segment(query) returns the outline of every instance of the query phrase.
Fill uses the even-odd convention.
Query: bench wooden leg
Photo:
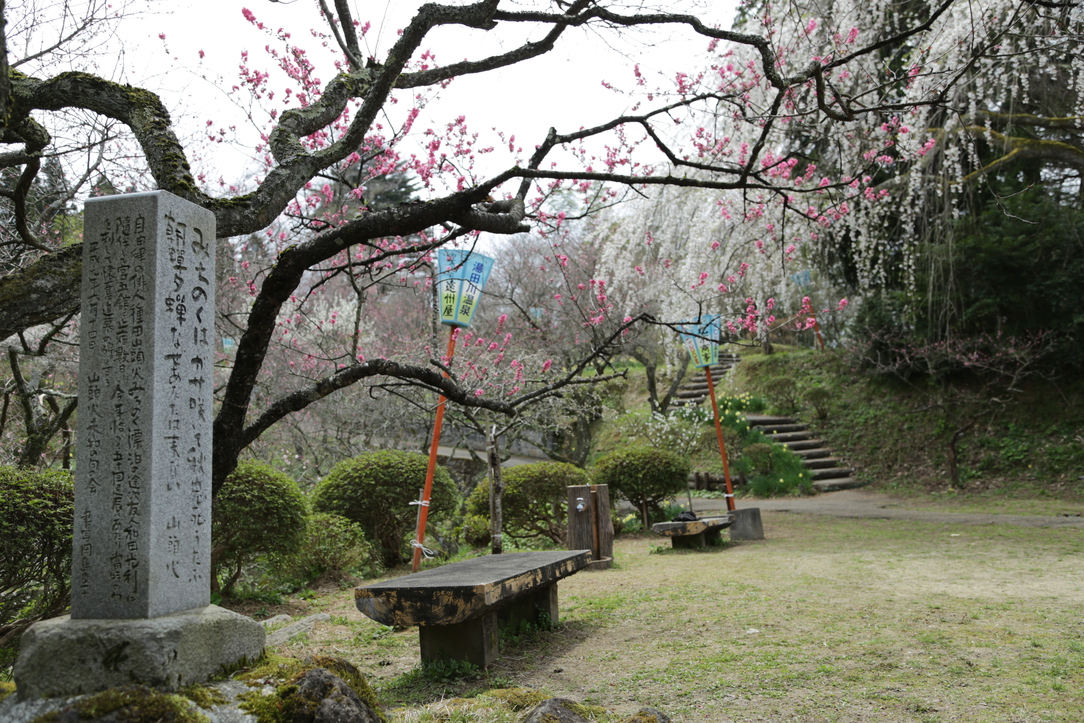
[[[499,613],[500,627],[514,631],[526,624],[534,625],[540,628],[547,628],[557,624],[559,620],[559,614],[557,590],[557,584],[553,583],[540,588],[534,592],[517,598],[513,603],[501,609]]]
[[[465,622],[451,625],[424,625],[419,627],[421,659],[423,663],[438,660],[464,660],[482,669],[486,669],[498,656],[498,613],[490,613]]]
[[[705,537],[705,544],[712,547],[721,545],[721,528],[716,527],[707,529],[704,533]]]
[[[675,536],[671,538],[672,542],[672,547],[678,549],[697,549],[705,547],[705,536],[704,531],[696,534],[691,535]]]

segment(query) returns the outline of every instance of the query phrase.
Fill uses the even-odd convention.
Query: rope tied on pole
[[[412,539],[410,542],[411,547],[416,550],[420,550],[421,554],[427,559],[432,559],[436,557],[437,553],[433,550],[424,546],[416,539]]]

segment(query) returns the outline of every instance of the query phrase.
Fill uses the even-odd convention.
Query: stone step
[[[843,478],[815,481],[813,482],[812,487],[819,492],[826,492],[857,488],[865,486],[866,482],[850,477]]]
[[[816,469],[814,470],[836,468],[840,467],[842,460],[834,457],[827,456],[813,459],[807,458],[802,460],[804,466],[808,469]],[[830,454],[830,450],[825,450],[826,453]]]
[[[802,450],[806,450],[823,448],[825,444],[823,440],[819,439],[809,439],[782,443],[787,447],[793,451]]]
[[[766,433],[765,436],[772,441],[783,444],[808,440],[814,437],[813,433],[808,431],[790,432],[776,434]]]
[[[817,469],[812,472],[812,476],[815,481],[820,480],[850,477],[853,473],[852,468],[848,468],[832,467],[834,468]]]
[[[775,416],[751,414],[746,416],[747,421],[751,427],[760,427],[769,425],[790,424],[794,424],[798,422],[794,418],[782,416]]]
[[[681,399],[698,398],[703,398],[707,396],[707,391],[692,391],[680,389],[675,394],[675,398]]]
[[[830,449],[823,447],[817,447],[819,448],[805,449],[792,449],[792,452],[804,460],[813,460],[830,457],[833,453]]]
[[[779,425],[761,425],[756,428],[766,434],[775,434],[797,432],[805,432],[810,428],[805,424],[781,424]]]

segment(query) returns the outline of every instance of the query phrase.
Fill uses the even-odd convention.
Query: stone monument
[[[223,666],[261,655],[265,629],[253,620],[209,604],[214,340],[215,219],[211,212],[165,191],[88,199],[85,207],[71,615],[35,624],[24,634],[14,672],[20,698],[71,696],[136,682],[170,690],[206,680]]]

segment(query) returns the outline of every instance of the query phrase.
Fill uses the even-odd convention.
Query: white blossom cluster
[[[847,244],[862,289],[882,285],[891,277],[914,285],[916,250],[925,243],[946,241],[966,195],[991,171],[988,148],[1007,156],[1028,151],[1005,128],[1019,128],[1005,114],[1059,115],[1063,120],[1084,117],[1080,61],[1083,12],[1002,0],[956,1],[943,10],[935,0],[902,5],[884,0],[792,1],[748,6],[741,29],[770,36],[781,76],[810,75],[783,94],[756,71],[756,53],[748,47],[716,45],[702,75],[681,79],[676,94],[715,93],[713,100],[681,123],[693,168],[676,165],[657,169],[657,173],[730,182],[757,152],[746,186],[735,190],[647,186],[638,200],[622,205],[597,228],[606,245],[602,263],[613,291],[627,302],[627,314],[648,307],[677,322],[705,313],[722,313],[738,327],[781,321],[800,307],[802,296],[816,294],[814,308],[832,303],[824,283],[802,286],[792,277],[816,265],[827,247]],[[929,27],[868,52],[862,51],[928,20]],[[843,60],[819,77],[807,71]],[[1076,183],[1077,176],[1066,175],[1062,183]]]

